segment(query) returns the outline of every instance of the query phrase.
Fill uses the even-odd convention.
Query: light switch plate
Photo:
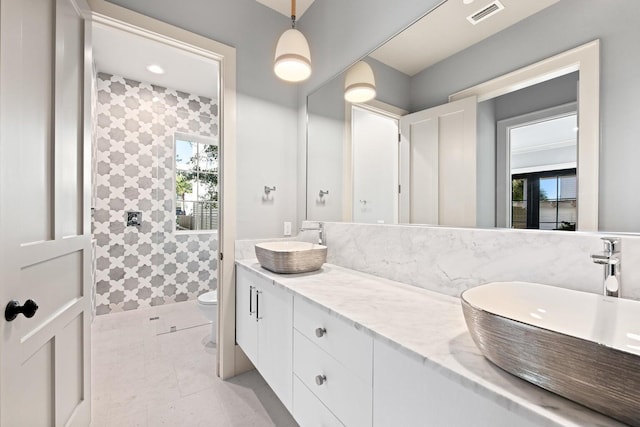
[[[291,229],[292,225],[291,222],[284,222],[284,228],[283,232],[284,236],[291,236],[292,228]]]

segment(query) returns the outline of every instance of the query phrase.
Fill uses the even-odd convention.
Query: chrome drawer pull
[[[260,315],[260,305],[259,307],[260,296],[263,292],[259,290],[256,287],[256,322],[259,322],[257,321],[262,320],[262,317]]]
[[[324,384],[327,380],[326,375],[318,375],[315,377],[315,381],[318,386],[320,386]]]
[[[255,288],[254,286],[250,286],[249,303],[249,314],[250,316],[255,313],[253,309],[253,291]]]
[[[315,335],[319,338],[323,337],[326,333],[326,328],[317,328],[315,331]]]

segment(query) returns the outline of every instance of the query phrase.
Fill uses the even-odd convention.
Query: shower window
[[[186,135],[175,135],[175,217],[176,231],[186,231],[217,230],[219,213],[219,189],[218,185],[219,169],[219,147],[215,139]]]

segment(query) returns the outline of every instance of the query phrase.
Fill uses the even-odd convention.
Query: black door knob
[[[29,299],[21,306],[19,302],[15,300],[10,301],[7,305],[5,311],[5,319],[8,321],[13,321],[21,312],[25,317],[30,318],[34,316],[39,307],[33,300]]]

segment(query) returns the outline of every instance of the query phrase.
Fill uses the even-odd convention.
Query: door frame
[[[573,102],[563,105],[533,112],[501,120],[497,122],[496,129],[497,129],[496,136],[497,143],[496,150],[496,227],[511,228],[512,214],[511,200],[512,194],[511,182],[512,178],[511,165],[511,151],[510,130],[517,127],[538,123],[577,113],[577,102]]]
[[[478,103],[568,74],[579,71],[578,95],[578,126],[579,130],[577,171],[578,181],[578,231],[598,231],[599,152],[600,138],[600,41],[598,39],[480,84],[450,95],[449,102],[474,95],[478,97]],[[496,205],[496,211],[501,211],[501,207]]]
[[[220,184],[220,212],[218,236],[219,240],[219,260],[217,273],[218,285],[218,337],[216,374],[223,379],[229,378],[247,369],[248,361],[235,342],[235,267],[236,207],[236,54],[235,48],[103,0],[88,0],[92,12],[91,17],[92,21],[154,40],[220,62]]]

